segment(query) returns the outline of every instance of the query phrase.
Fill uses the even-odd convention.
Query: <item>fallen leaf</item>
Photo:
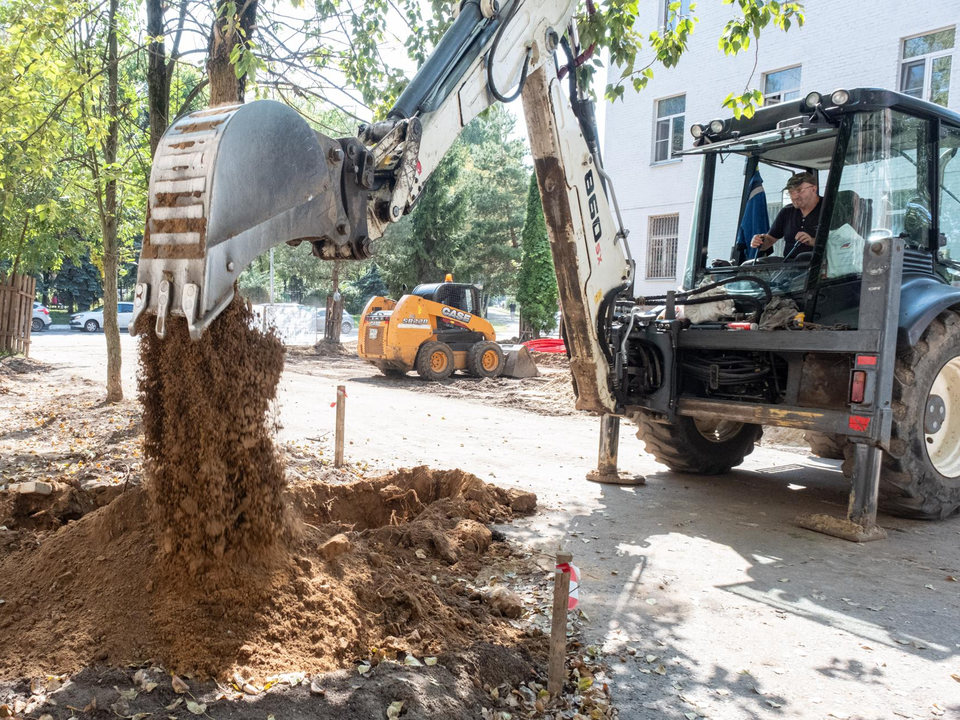
[[[318,695],[324,695],[325,691],[316,678],[310,684],[310,693]],[[366,667],[369,669],[369,666]]]
[[[582,693],[588,691],[593,684],[593,677],[581,677],[578,682],[578,690]]]
[[[367,673],[371,669],[371,665],[367,664],[360,664],[357,669],[358,673],[362,675]]]
[[[427,557],[425,552],[421,549],[417,549],[415,552],[415,555],[417,558],[425,560]]]
[[[960,674],[953,673],[955,674],[951,674],[951,676],[955,681],[960,682]]]
[[[720,688],[716,690],[717,694],[721,695],[722,696],[726,696],[730,694],[730,691],[724,688]]]
[[[182,704],[184,698],[179,698],[169,705],[165,706],[165,710],[171,711],[175,710],[178,706]]]
[[[647,663],[653,663],[656,659],[657,661],[657,657],[656,655],[648,654],[645,659]]]
[[[425,657],[424,659],[424,663],[428,666],[432,666],[436,665],[438,661],[436,657]]]
[[[122,691],[115,687],[117,690],[121,699],[128,701],[134,700],[138,695],[138,691],[134,688]]]
[[[399,716],[403,706],[403,701],[393,701],[388,707],[386,711],[386,717],[390,720],[396,720]]]
[[[653,605],[657,605],[657,600],[654,598],[648,598],[645,600],[646,604]]]
[[[924,588],[932,590],[935,590],[935,587],[931,584],[926,584],[925,583]]]
[[[653,671],[654,672],[660,675],[666,675],[666,670],[665,666],[661,664],[656,667]]]
[[[954,576],[946,576],[945,580],[948,582],[958,582],[958,579]]]
[[[412,655],[407,655],[404,661],[405,665],[413,667],[421,667],[422,663],[418,659]]]
[[[176,675],[172,675],[171,684],[174,691],[179,694],[186,693],[189,689],[189,687],[186,682],[185,682]]]
[[[186,703],[187,708],[192,714],[197,715],[202,715],[206,712],[207,706],[204,704],[198,703],[191,700],[187,700]]]
[[[772,700],[766,700],[766,704],[773,708],[780,708],[783,706],[782,705]]]

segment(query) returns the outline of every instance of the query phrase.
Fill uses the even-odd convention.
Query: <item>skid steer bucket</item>
[[[368,190],[372,183],[372,168],[367,166],[365,148],[357,139],[334,140],[314,131],[292,108],[272,100],[211,108],[188,114],[169,127],[157,148],[150,177],[146,225],[138,272],[132,330],[140,313],[156,313],[156,334],[163,338],[169,314],[186,316],[191,336],[195,340],[231,301],[235,282],[249,262],[268,249],[285,242],[311,241],[315,254],[324,259],[358,259],[370,256],[366,211]]]
[[[527,347],[523,345],[518,344],[514,345],[500,345],[504,355],[504,368],[501,374],[502,377],[523,378],[536,377],[540,374],[531,354]]]

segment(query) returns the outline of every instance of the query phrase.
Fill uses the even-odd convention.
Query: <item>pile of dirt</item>
[[[153,317],[141,316],[139,395],[142,404],[147,487],[152,502],[151,515],[161,534],[159,540],[161,552],[193,574],[212,564],[261,557],[288,533],[289,527],[281,497],[285,482],[283,468],[273,444],[268,414],[283,367],[284,348],[275,335],[254,329],[252,311],[238,295],[199,340],[191,341],[185,318],[171,317],[167,324],[167,337],[161,341],[152,331]]]
[[[465,579],[477,577],[484,563],[511,552],[505,544],[496,542],[484,523],[535,509],[533,494],[502,490],[460,471],[435,472],[423,467],[353,484],[296,483],[283,496],[303,532],[256,563],[221,564],[205,569],[201,581],[160,551],[166,532],[152,522],[148,493],[134,485],[112,502],[45,536],[41,543],[0,556],[0,633],[6,638],[0,662],[0,677],[23,677],[74,672],[92,664],[128,665],[153,661],[172,671],[224,678],[239,670],[254,681],[276,673],[325,671],[371,657],[372,647],[388,657],[435,655],[479,641],[513,643],[521,632],[478,600]]]
[[[569,370],[569,360],[565,353],[549,353],[532,351],[531,354],[538,367],[542,368],[546,367]]]

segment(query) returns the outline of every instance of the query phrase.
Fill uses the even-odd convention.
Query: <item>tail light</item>
[[[859,404],[863,402],[865,393],[866,377],[866,371],[855,371],[853,375],[850,399],[851,403],[855,404]]]

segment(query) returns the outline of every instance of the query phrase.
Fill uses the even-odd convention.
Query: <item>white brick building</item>
[[[656,294],[677,286],[682,279],[701,161],[699,157],[671,158],[671,149],[692,147],[689,125],[732,114],[720,105],[729,92],[742,92],[756,60],[756,70],[749,88],[764,91],[774,100],[799,98],[813,90],[826,93],[841,87],[882,87],[910,92],[929,100],[934,93],[952,110],[960,111],[960,2],[956,0],[920,0],[912,5],[892,0],[875,0],[868,4],[846,0],[805,0],[806,23],[802,29],[793,28],[785,34],[772,29],[762,35],[757,56],[753,47],[736,57],[726,57],[716,44],[725,24],[737,6],[700,0],[694,7],[699,22],[678,67],[668,70],[659,67],[645,90],[638,94],[628,87],[624,99],[606,107],[604,162],[615,181],[633,255],[637,261],[637,293]],[[646,31],[662,26],[665,0],[641,4],[637,27]],[[620,70],[611,68],[610,80],[620,77]],[[684,11],[690,0],[683,0]]]

